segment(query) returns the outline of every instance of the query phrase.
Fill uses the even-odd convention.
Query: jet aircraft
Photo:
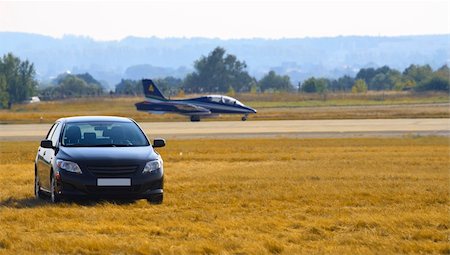
[[[243,114],[242,121],[246,120],[249,114],[258,112],[256,110],[243,104],[237,100],[231,97],[222,95],[209,95],[195,98],[171,100],[166,98],[160,91],[151,79],[143,79],[142,82],[145,97],[145,101],[140,102],[135,104],[137,110],[146,112],[159,114],[168,113],[175,113],[187,116],[189,116],[191,121],[200,121],[200,118],[209,117],[214,117],[220,114]]]

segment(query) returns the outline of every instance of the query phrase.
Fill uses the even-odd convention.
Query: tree
[[[357,79],[355,82],[355,83],[352,88],[352,93],[363,93],[367,92],[367,86],[366,82],[362,79]]]
[[[416,79],[418,84],[415,88],[418,91],[434,90],[439,91],[445,91],[449,92],[450,75],[450,71],[447,65],[444,65],[434,72],[433,73],[431,69],[428,65],[420,66],[416,66],[412,65],[404,71],[408,77]]]
[[[450,70],[446,63],[445,65],[444,65],[434,72],[434,75],[445,79],[450,79]]]
[[[444,91],[449,92],[449,81],[448,77],[447,79],[442,77],[436,76],[435,76],[430,79],[426,81],[425,81],[420,85],[417,88],[418,91],[432,90],[439,91]]]
[[[2,74],[0,74],[0,107],[3,108],[7,108],[9,100],[9,95],[7,89],[7,84],[5,76]]]
[[[289,76],[285,75],[284,76],[278,75],[273,71],[271,71],[263,77],[258,83],[261,90],[261,91],[265,92],[269,90],[276,91],[289,91],[293,90],[293,87],[290,81],[290,80]]]
[[[84,80],[76,75],[67,75],[64,79],[60,81],[59,86],[60,89],[63,95],[66,96],[72,97],[91,96],[100,95],[103,91],[103,89],[99,83],[88,83]]]
[[[173,96],[177,94],[181,88],[182,84],[182,80],[171,76],[169,76],[162,79],[158,79],[154,80],[155,83],[158,87],[161,92],[166,96]],[[140,80],[122,79],[120,83],[115,86],[115,93],[125,95],[131,95],[135,96],[143,94],[142,84]]]
[[[386,86],[386,85],[389,81],[389,77],[386,74],[382,73],[377,73],[369,82],[369,86],[371,90],[385,90]]]
[[[63,79],[59,85],[61,91],[64,96],[62,97],[79,97],[84,94],[84,90],[86,89],[87,85],[85,81],[79,78],[72,75],[70,75]]]
[[[165,96],[172,96],[177,95],[183,84],[183,80],[170,76],[169,76],[162,79],[158,79],[154,80],[155,83],[161,91]],[[140,81],[139,84],[141,86]],[[141,89],[142,91],[142,86]]]
[[[316,79],[313,77],[310,78],[303,82],[299,88],[301,88],[302,91],[308,93],[312,93],[317,92],[316,83]]]
[[[198,60],[194,64],[195,71],[187,75],[184,81],[184,88],[186,91],[195,93],[208,91],[211,92],[226,92],[231,85],[235,91],[249,91],[251,85],[252,79],[246,70],[247,66],[245,62],[237,60],[236,56],[229,54],[225,56],[225,48],[216,47],[207,57],[203,56]]]
[[[321,79],[317,79],[316,82],[315,87],[316,85],[316,91],[321,95],[322,95],[323,100],[326,100],[326,96],[328,91],[329,82],[330,83],[328,79],[324,78],[319,78]]]
[[[356,79],[361,79],[365,81],[367,84],[377,73],[374,68],[363,68],[361,69],[360,69],[356,76]]]
[[[431,78],[433,72],[431,67],[428,65],[422,65],[424,66],[417,65],[413,65],[413,64],[404,70],[403,74],[405,77],[415,81],[415,83],[419,85],[419,86],[426,80]]]
[[[324,100],[326,100],[326,94],[328,90],[330,82],[331,81],[325,78],[318,78],[312,77],[304,81],[304,82],[300,87],[303,92],[310,93],[314,93],[316,92],[322,95]]]
[[[356,76],[356,79],[363,79],[366,83],[368,87],[368,90],[382,90],[389,89],[389,90],[393,88],[395,83],[401,76],[400,72],[387,66],[382,66],[382,67],[375,69],[374,68],[360,69]]]
[[[355,79],[347,75],[343,75],[345,76],[339,78],[336,80],[330,81],[330,85],[329,89],[335,92],[338,91],[350,91],[355,81]]]
[[[36,91],[37,83],[34,78],[35,72],[34,65],[27,60],[22,62],[18,57],[15,57],[12,53],[8,53],[0,59],[0,73],[5,78],[2,78],[6,84],[6,91],[8,95],[8,101],[7,106],[10,107],[14,103],[20,102],[26,100],[33,95]],[[5,96],[2,96],[4,101]]]
[[[115,87],[115,93],[117,94],[128,95],[132,95],[134,96],[143,94],[143,91],[141,83],[138,81],[126,79],[122,79],[120,83],[118,83]]]
[[[400,71],[394,69],[390,69],[388,73],[387,74],[387,82],[384,87],[384,89],[392,90],[397,82],[402,80],[404,79]],[[410,83],[409,82],[407,86],[409,86],[412,84]]]
[[[409,90],[413,89],[416,85],[415,81],[404,77],[402,76],[400,79],[396,80],[394,85],[393,89],[398,91],[405,90]]]
[[[75,76],[81,79],[87,83],[85,84],[93,84],[99,86],[101,86],[101,83],[97,80],[94,78],[93,77],[93,76],[88,73],[83,73],[85,74],[76,74]]]
[[[96,96],[103,94],[103,88],[100,83],[87,73],[79,75],[80,74],[70,74],[66,73],[60,75],[54,80],[52,82],[53,85],[46,88],[42,89],[40,93],[44,98],[49,99],[55,99],[71,97]]]

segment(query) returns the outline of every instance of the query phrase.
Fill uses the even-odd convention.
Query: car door
[[[50,171],[52,166],[52,162],[56,152],[57,152],[57,148],[61,131],[61,124],[58,122],[54,124],[54,125],[46,138],[48,140],[52,140],[52,146],[55,148],[44,148],[40,147],[40,152],[39,150],[40,156],[39,175],[40,183],[42,187],[48,190],[50,189]]]
[[[48,189],[47,181],[46,179],[48,175],[46,172],[47,172],[47,166],[45,163],[44,157],[46,156],[49,149],[39,147],[38,151],[37,162],[37,175],[38,175],[41,187]],[[44,139],[49,140],[54,132],[55,129],[58,123],[54,123],[47,134],[46,138]]]
[[[46,151],[43,156],[43,163],[45,164],[45,168],[44,173],[45,174],[44,178],[46,187],[50,188],[50,174],[52,166],[53,161],[55,156],[58,151],[59,141],[59,136],[60,138],[62,124],[57,122],[54,131],[50,136],[49,140],[52,140],[52,144],[53,148],[45,149]]]

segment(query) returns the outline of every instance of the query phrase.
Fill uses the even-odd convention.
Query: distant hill
[[[181,78],[187,73],[193,71],[193,62],[202,55],[206,55],[217,46],[223,46],[228,53],[236,55],[238,59],[246,61],[250,73],[259,78],[270,70],[289,75],[295,83],[311,76],[324,76],[332,78],[346,74],[355,74],[361,67],[377,67],[385,65],[402,70],[411,64],[430,64],[434,69],[450,61],[450,35],[403,36],[391,37],[349,36],[327,38],[308,38],[269,40],[265,39],[241,39],[227,40],[200,38],[146,38],[128,37],[119,41],[96,41],[88,37],[66,36],[60,39],[34,34],[7,32],[0,32],[0,55],[11,52],[23,59],[28,59],[34,63],[40,80],[48,80],[63,72],[82,73],[88,72],[101,82],[112,87],[123,78],[139,79],[143,77],[159,78],[169,75]]]

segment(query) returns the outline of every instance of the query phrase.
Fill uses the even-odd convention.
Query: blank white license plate
[[[131,186],[131,179],[129,178],[98,178],[97,181],[97,186]]]

